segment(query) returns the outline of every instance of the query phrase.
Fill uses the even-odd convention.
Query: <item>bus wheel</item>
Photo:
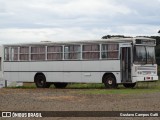
[[[54,86],[57,88],[64,88],[69,84],[67,83],[54,83]]]
[[[114,76],[115,75],[109,74],[111,75],[105,75],[103,79],[103,82],[105,86],[105,88],[117,88],[118,86],[117,82],[116,84],[116,80]]]
[[[125,83],[122,85],[126,88],[134,88],[136,84],[137,83]]]
[[[50,83],[47,83],[46,80],[45,76],[43,74],[39,74],[37,75],[36,75],[35,79],[35,83],[38,89],[39,88],[49,88],[50,87]]]

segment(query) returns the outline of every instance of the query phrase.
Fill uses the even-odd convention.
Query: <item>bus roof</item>
[[[52,41],[44,41],[38,42],[28,43],[24,43],[8,44],[4,44],[4,46],[22,46],[37,45],[59,45],[74,44],[90,44],[103,43],[107,43],[105,42],[110,43],[119,43],[130,42],[134,42],[135,39],[143,39],[148,40],[146,39],[151,40],[156,40],[154,39],[144,37],[140,37],[126,38],[120,38],[116,37],[116,38],[103,39],[87,40],[70,41],[54,41],[56,42]]]

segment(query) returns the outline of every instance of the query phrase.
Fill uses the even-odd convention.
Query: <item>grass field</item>
[[[105,89],[104,85],[102,84],[70,84],[64,89],[70,89],[70,90],[74,89],[74,93],[79,94],[138,94],[151,93],[160,92],[160,81],[156,81],[158,82],[141,82],[137,83],[136,87],[134,88],[124,88],[123,85],[119,85],[117,89]],[[35,85],[33,84],[30,86],[14,87],[11,88],[15,89],[36,89]],[[54,90],[54,85],[53,85],[49,88]]]
[[[73,93],[80,94],[138,94],[151,93],[160,92],[160,81],[156,81],[158,82],[141,82],[137,83],[136,87],[134,88],[129,88],[131,89],[127,88],[129,89],[123,87],[123,85],[119,85],[117,89],[105,89],[104,85],[102,84],[70,84],[64,89],[75,89],[73,90],[78,89]],[[23,89],[36,89],[35,85],[33,84],[31,86],[15,87],[12,88],[16,89],[18,88]],[[49,88],[54,90],[54,85],[53,85]]]

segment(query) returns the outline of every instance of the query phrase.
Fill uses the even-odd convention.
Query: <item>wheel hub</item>
[[[113,81],[112,83],[112,80],[108,80],[108,84],[111,85],[112,85]]]
[[[45,82],[42,80],[39,82],[42,84]]]

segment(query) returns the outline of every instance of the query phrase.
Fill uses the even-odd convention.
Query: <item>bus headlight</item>
[[[153,71],[152,70],[151,75],[156,75],[156,73],[157,72]]]

